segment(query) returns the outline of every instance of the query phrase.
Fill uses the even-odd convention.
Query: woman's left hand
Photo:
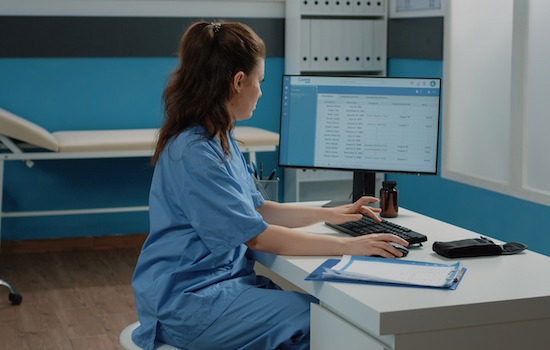
[[[381,211],[381,209],[370,206],[367,204],[379,202],[377,198],[369,196],[364,196],[355,201],[354,203],[335,207],[329,209],[330,211],[329,217],[326,221],[336,224],[339,224],[350,221],[357,221],[361,219],[363,215],[369,216],[375,220],[375,221],[380,222],[381,220],[378,215]]]

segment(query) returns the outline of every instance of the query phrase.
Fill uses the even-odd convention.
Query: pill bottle
[[[396,187],[396,181],[383,181],[381,190],[380,191],[380,207],[382,210],[379,216],[390,218],[398,216],[398,190]]]

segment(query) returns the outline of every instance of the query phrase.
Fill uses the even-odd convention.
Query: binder
[[[346,70],[360,70],[361,66],[363,41],[362,37],[364,33],[361,20],[342,20],[342,34],[339,39],[342,43],[343,62],[342,67]]]
[[[337,70],[341,70],[343,63],[343,44],[347,38],[344,38],[343,27],[344,20],[335,19],[330,21],[331,28],[326,41],[325,46],[328,50],[329,54],[329,64],[331,65],[331,69]]]
[[[322,63],[323,47],[325,43],[323,40],[322,28],[325,21],[317,19],[311,19],[310,22],[310,58],[311,56],[309,68],[314,70],[318,70],[323,67]]]
[[[302,1],[300,7],[301,5],[300,9],[303,15],[304,14],[311,14],[312,12],[312,1]]]
[[[374,44],[373,49],[373,64],[371,67],[382,71],[386,69],[386,54],[387,48],[386,24],[382,21],[373,21],[373,40]]]
[[[443,264],[401,259],[390,259],[374,257],[350,256],[345,256],[341,259],[328,259],[304,279],[318,281],[372,284],[382,285],[412,287],[431,288],[450,290],[455,290],[466,272],[466,268],[459,262],[451,264]]]
[[[300,29],[301,27],[300,36],[300,52],[301,60],[299,64],[300,70],[307,70],[310,68],[312,59],[311,49],[310,45],[311,41],[311,20],[307,19],[302,19],[300,22]]]
[[[325,70],[329,70],[333,67],[334,63],[334,55],[335,53],[333,47],[335,38],[334,27],[334,20],[330,19],[322,19],[324,20],[319,20],[320,24],[320,30],[314,33],[320,35],[319,41],[320,43],[320,60],[319,67]]]
[[[328,0],[323,1],[319,2],[319,5],[316,5],[321,8],[319,9],[321,13],[330,14],[333,12],[333,6],[332,1]]]
[[[371,2],[367,2],[364,13],[367,15],[372,16],[382,16],[386,14],[387,13],[386,8],[386,1],[384,0],[379,0],[381,1]]]
[[[362,44],[360,48],[362,49],[361,55],[362,59],[359,63],[362,69],[368,70],[375,66],[375,41],[374,22],[376,21],[370,20],[365,20],[360,22],[359,26],[362,26],[358,42]]]
[[[361,15],[363,15],[367,13],[365,3],[362,1],[352,1],[353,13]]]
[[[341,4],[340,8],[337,10],[340,12],[336,13],[337,12],[333,13],[337,15],[342,14],[342,15],[349,14],[353,14],[354,12],[354,6],[355,2],[347,1],[342,1]]]

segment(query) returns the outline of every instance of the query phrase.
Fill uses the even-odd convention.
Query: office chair
[[[135,322],[125,327],[125,328],[120,334],[119,339],[120,343],[125,350],[142,350],[142,348],[138,347],[133,341],[131,337],[133,330],[139,326],[139,322]],[[183,350],[170,345],[164,344],[157,344],[155,348],[157,350]]]
[[[0,285],[8,288],[10,292],[9,294],[9,298],[10,302],[14,305],[19,305],[22,301],[22,296],[16,292],[16,291],[10,284],[5,281],[1,279],[0,280]]]

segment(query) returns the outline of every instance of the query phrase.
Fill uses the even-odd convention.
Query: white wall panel
[[[461,0],[449,1],[445,20],[444,47],[443,151],[442,164],[442,174],[446,178],[543,204],[550,205],[550,136],[550,114],[548,106],[550,95],[550,41],[546,38],[550,28],[550,2],[546,0]]]
[[[548,37],[549,28],[548,19],[550,12],[550,0],[531,0],[529,4],[529,22],[527,48],[527,61],[524,98],[525,102],[524,142],[525,148],[525,173],[524,186],[531,191],[550,196],[550,110],[549,106],[550,92],[550,41]]]
[[[510,107],[512,44],[512,32],[513,0],[500,0],[497,12],[494,7],[495,1],[462,0],[449,3],[451,15],[446,31],[445,44],[444,100],[445,144],[443,161],[446,168],[452,171],[481,179],[507,184],[509,169]]]

